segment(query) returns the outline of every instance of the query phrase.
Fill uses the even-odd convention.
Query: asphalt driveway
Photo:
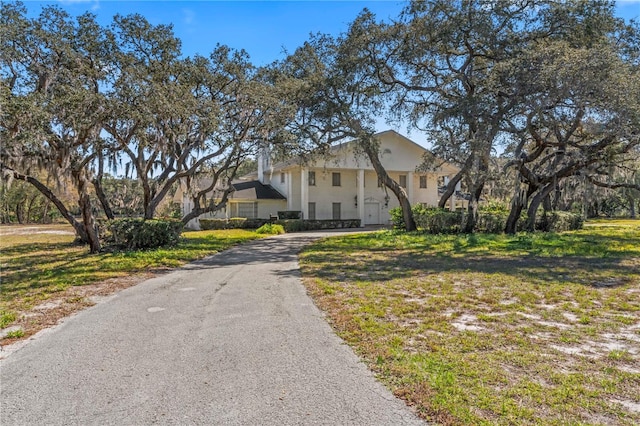
[[[384,425],[423,424],[406,406],[375,380],[370,372],[332,331],[305,291],[300,281],[297,253],[304,244],[332,232],[293,234],[259,240],[245,244],[120,292],[108,300],[82,312],[0,361],[0,425],[42,424],[51,425],[206,424],[243,425]]]

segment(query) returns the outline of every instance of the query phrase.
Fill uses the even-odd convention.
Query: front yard
[[[439,424],[590,424],[623,425],[640,424],[640,221],[602,221],[590,223],[581,231],[557,234],[438,236],[387,231],[322,240],[304,251],[301,260],[305,285],[341,337],[352,346],[394,393],[408,402],[423,418]]]

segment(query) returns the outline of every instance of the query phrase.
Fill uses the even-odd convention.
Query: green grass
[[[640,221],[601,221],[587,224],[584,230],[557,234],[442,236],[387,231],[325,239],[304,250],[301,261],[306,285],[319,306],[327,311],[334,328],[365,360],[394,393],[411,403],[425,419],[441,424],[640,424],[640,413],[627,408],[640,401]]]
[[[9,339],[21,338],[22,337],[26,334],[25,333],[22,329],[18,329],[14,330],[7,332],[5,337]]]
[[[81,286],[113,278],[128,276],[132,274],[154,271],[177,267],[185,263],[226,249],[233,245],[261,237],[253,231],[238,230],[185,232],[178,247],[141,251],[115,252],[89,255],[86,246],[73,245],[73,235],[38,234],[0,235],[0,268],[2,268],[2,282],[0,288],[0,328],[4,328],[14,322],[18,317],[17,312],[25,312],[73,286]]]

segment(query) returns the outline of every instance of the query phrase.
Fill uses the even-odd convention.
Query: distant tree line
[[[0,7],[0,165],[6,189],[11,181],[23,181],[39,192],[49,209],[55,208],[93,252],[100,250],[95,212],[111,219],[129,203],[115,196],[112,174],[120,169],[139,194],[139,213],[146,218],[154,218],[162,201],[180,184],[184,185],[195,209],[181,218],[183,222],[224,207],[232,190],[230,182],[263,145],[269,145],[274,155],[309,157],[327,152],[326,148],[348,139],[357,141],[360,153],[368,158],[383,182],[399,198],[406,230],[416,229],[406,191],[387,174],[378,158],[378,142],[374,139],[376,119],[381,117],[428,137],[433,145],[433,156],[424,159],[423,169],[435,169],[442,160],[458,165],[461,171],[450,180],[438,204],[444,207],[460,182],[470,195],[464,230],[473,230],[478,216],[478,202],[487,196],[508,201],[510,214],[504,231],[512,233],[523,216],[531,230],[538,211],[582,208],[585,214],[601,213],[605,205],[626,205],[634,215],[639,196],[640,118],[640,28],[615,16],[613,1],[583,0],[560,2],[549,0],[433,0],[409,2],[395,20],[381,23],[366,8],[342,35],[316,35],[286,57],[262,68],[252,65],[246,53],[218,44],[209,56],[184,57],[170,25],[151,25],[142,15],[115,16],[111,25],[101,27],[90,13],[74,18],[59,8],[46,6],[36,18],[29,18],[23,3],[3,3]],[[74,205],[59,190],[62,181]],[[203,175],[211,184],[201,188]]]

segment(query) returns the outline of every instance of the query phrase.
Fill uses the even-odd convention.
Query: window
[[[421,177],[420,175],[420,183],[419,181],[420,188],[427,188],[427,177],[426,175],[422,175]]]
[[[308,219],[311,220],[315,220],[316,218],[316,203],[314,202],[309,202],[308,205]]]
[[[440,189],[440,187],[444,187],[447,183],[446,181],[446,177],[444,176],[438,176],[437,181],[437,185]]]
[[[407,188],[407,175],[400,175],[399,178],[399,183],[401,187],[406,188]]]
[[[316,178],[315,171],[309,171],[308,174],[308,185],[311,186],[316,186]]]
[[[340,220],[341,218],[341,203],[333,203],[332,206],[332,216],[333,220]]]
[[[280,183],[285,183],[285,173],[281,173],[280,176]]]
[[[238,203],[238,217],[247,218],[257,218],[257,202],[244,202],[242,203]]]
[[[339,172],[333,172],[332,175],[332,186],[341,186],[341,176]]]

